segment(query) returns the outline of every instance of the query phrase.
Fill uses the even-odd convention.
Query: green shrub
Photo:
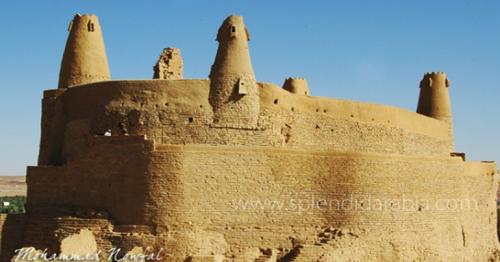
[[[10,197],[4,196],[6,197],[0,197],[0,213],[15,214],[24,213],[25,211],[26,196],[14,196]],[[5,201],[9,203],[9,205],[4,205]]]

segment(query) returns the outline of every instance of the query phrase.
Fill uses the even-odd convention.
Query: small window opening
[[[89,21],[87,25],[88,27],[88,31],[90,32],[94,32],[94,23],[91,21]]]

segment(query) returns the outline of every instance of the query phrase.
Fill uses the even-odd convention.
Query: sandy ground
[[[26,183],[25,181],[26,177],[24,176],[0,176],[0,196],[13,196],[20,195],[25,196],[26,194]]]

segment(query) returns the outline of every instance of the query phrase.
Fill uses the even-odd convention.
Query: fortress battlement
[[[420,93],[416,112],[392,106],[312,96],[306,78],[288,77],[281,86],[258,81],[253,69],[249,48],[250,34],[241,16],[231,16],[225,19],[217,33],[218,49],[208,79],[184,79],[181,53],[179,48],[165,48],[153,68],[153,80],[111,80],[101,29],[96,15],[76,15],[73,20],[63,56],[58,87],[43,92],[40,148],[38,164],[27,168],[28,197],[26,215],[0,217],[2,261],[8,261],[17,247],[30,246],[51,252],[67,252],[69,246],[95,247],[101,250],[117,246],[127,252],[146,246],[167,251],[165,261],[398,261],[402,258],[412,261],[448,261],[499,260],[500,248],[496,234],[496,212],[495,197],[498,184],[498,171],[495,163],[465,161],[465,153],[454,153],[451,103],[449,98],[450,82],[444,72],[426,73],[420,83]],[[18,230],[22,236],[12,236]]]

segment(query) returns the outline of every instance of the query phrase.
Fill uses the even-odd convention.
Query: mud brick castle
[[[165,261],[498,261],[500,248],[496,233],[496,194],[498,175],[496,163],[466,161],[465,154],[454,152],[449,80],[443,72],[426,73],[420,83],[420,95],[416,112],[390,106],[312,96],[306,80],[296,77],[287,78],[282,86],[256,81],[248,46],[250,35],[240,16],[231,16],[224,20],[216,36],[219,46],[208,79],[183,79],[181,51],[175,48],[165,48],[154,68],[154,80],[111,80],[101,28],[96,15],[75,15],[71,24],[61,66],[58,88],[44,91],[42,103],[41,136],[38,165],[27,167],[28,198],[26,214],[1,216],[1,261],[10,261],[16,248],[29,247],[56,253],[80,254],[118,247],[124,252],[144,252],[148,248],[161,252]]]

